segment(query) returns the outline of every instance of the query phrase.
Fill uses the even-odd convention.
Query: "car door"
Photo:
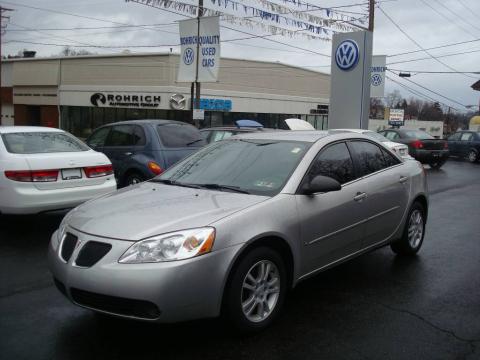
[[[447,141],[448,143],[448,147],[451,155],[458,156],[459,154],[459,141],[462,134],[461,132],[458,132],[448,137]]]
[[[379,145],[372,142],[360,140],[348,141],[348,146],[353,156],[356,169],[362,177],[362,181],[366,186],[366,191],[368,195],[364,202],[365,217],[367,217],[365,237],[362,243],[362,248],[366,248],[381,242],[387,239],[395,232],[399,225],[406,210],[408,202],[410,183],[410,178],[406,166],[397,158],[388,151]]]
[[[93,132],[86,141],[87,145],[96,151],[103,152],[105,143],[111,128],[109,127],[102,127]]]
[[[106,140],[103,152],[108,156],[112,163],[114,170],[116,179],[122,179],[125,172],[129,167],[129,159],[133,154],[133,142],[134,140],[133,135],[134,125],[113,125],[109,134]]]
[[[297,194],[296,199],[300,222],[301,240],[304,245],[303,251],[305,261],[302,266],[303,273],[307,274],[347,256],[359,250],[364,233],[364,216],[366,185],[361,181],[356,181],[352,158],[345,142],[338,142],[323,148],[312,163],[303,181],[308,181],[318,175],[331,177],[342,183],[342,189],[339,191],[309,195]]]
[[[469,132],[463,132],[458,143],[459,151],[458,150],[458,155],[463,157],[467,155],[472,146],[473,138],[473,133]]]

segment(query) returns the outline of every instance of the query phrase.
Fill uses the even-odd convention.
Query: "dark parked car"
[[[409,149],[409,154],[418,161],[424,164],[429,164],[432,168],[439,169],[447,160],[449,156],[449,150],[447,141],[442,139],[436,139],[431,135],[422,130],[404,129],[388,129],[379,132],[391,141],[408,145]]]
[[[117,183],[121,186],[131,185],[151,178],[161,173],[166,169],[181,159],[194,152],[206,144],[204,139],[198,129],[187,123],[169,120],[131,120],[105,125],[95,130],[85,142],[93,149],[104,153],[109,158],[113,165]]]
[[[459,131],[448,137],[448,143],[450,154],[456,156],[464,158],[465,157],[472,163],[480,161],[480,133],[473,131]]]

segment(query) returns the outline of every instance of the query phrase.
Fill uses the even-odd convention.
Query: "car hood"
[[[98,236],[125,240],[136,241],[155,235],[178,230],[205,226],[233,213],[268,199],[270,197],[212,190],[188,188],[149,182],[145,182],[107,195],[90,201],[81,205],[70,212],[66,220],[67,224],[79,231]]]

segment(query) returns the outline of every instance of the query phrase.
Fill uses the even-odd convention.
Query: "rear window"
[[[404,132],[408,138],[412,138],[422,140],[434,139],[434,137],[427,133],[423,131],[419,130],[405,130]]]
[[[84,144],[80,141],[69,134],[56,132],[22,132],[20,133],[10,133],[2,135],[7,151],[11,153],[22,154],[50,153],[63,152],[76,152],[89,150],[89,147]]]
[[[201,134],[199,130],[192,126],[187,124],[180,124],[170,123],[170,124],[157,125],[157,131],[160,137],[162,143],[165,147],[170,148],[176,148],[194,146],[202,146],[206,144],[206,142],[204,138]]]

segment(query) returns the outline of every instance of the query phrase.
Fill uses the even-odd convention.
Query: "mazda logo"
[[[357,64],[359,60],[359,50],[358,46],[356,42],[352,40],[345,40],[339,44],[336,50],[335,55],[335,60],[337,65],[340,69],[344,71],[348,71],[354,68]]]
[[[186,106],[186,99],[184,95],[180,94],[173,94],[170,98],[170,102],[169,100],[170,106],[171,108],[177,110],[184,110]]]
[[[101,104],[105,104],[106,102],[106,98],[104,94],[100,93],[94,93],[90,98],[90,100],[91,104],[95,106],[99,106],[99,101]]]

